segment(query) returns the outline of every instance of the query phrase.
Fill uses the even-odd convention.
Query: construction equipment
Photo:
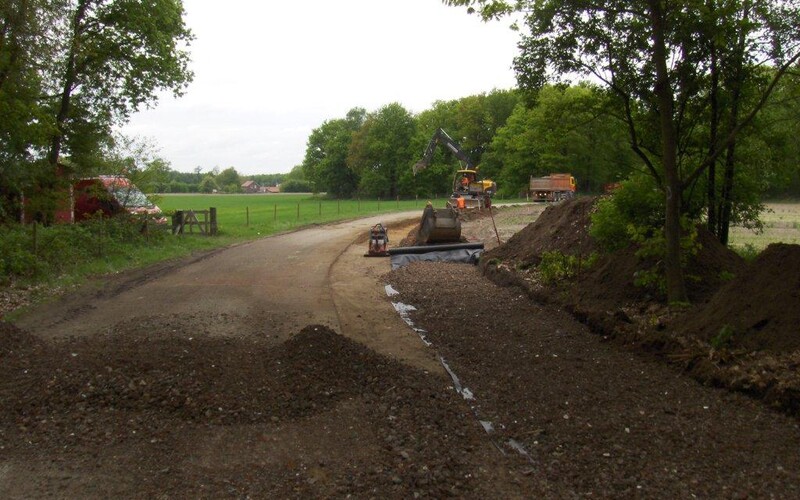
[[[373,257],[389,256],[388,249],[388,230],[382,223],[378,223],[370,229],[369,234],[368,253],[364,256]]]
[[[491,198],[497,191],[496,182],[486,179],[481,179],[478,172],[479,168],[461,148],[459,144],[455,141],[442,129],[438,128],[431,139],[421,159],[412,168],[414,175],[428,167],[432,159],[437,145],[441,144],[454,154],[458,160],[462,162],[464,168],[457,170],[454,177],[452,186],[451,205],[455,206],[460,195],[464,200],[465,208],[487,208],[491,206]]]
[[[460,242],[461,234],[461,222],[455,209],[448,207],[440,209],[433,208],[432,204],[428,204],[424,210],[420,223],[416,240],[418,245],[426,245],[434,243],[449,243]]]
[[[575,178],[568,173],[553,173],[548,176],[540,177],[530,177],[530,194],[534,201],[558,201],[573,198],[577,187]]]
[[[484,249],[484,244],[480,242],[474,243],[462,242],[461,235],[461,223],[458,211],[451,206],[436,210],[429,201],[419,223],[415,246],[395,248],[388,250],[391,260],[392,270],[415,261],[437,261],[471,263],[476,263]]]

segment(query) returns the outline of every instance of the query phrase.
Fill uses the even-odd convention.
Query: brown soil
[[[391,273],[386,259],[364,259],[366,229],[378,219],[323,226],[242,245],[199,259],[113,277],[26,312],[13,324],[0,325],[0,498],[185,498],[464,497],[468,498],[661,497],[797,497],[800,492],[800,428],[796,417],[772,410],[761,401],[739,393],[709,388],[684,375],[686,370],[711,385],[731,387],[794,414],[800,397],[800,354],[794,344],[774,344],[794,318],[762,303],[797,297],[797,277],[780,273],[787,285],[761,290],[771,279],[752,266],[714,293],[728,255],[710,246],[700,266],[708,299],[687,313],[674,312],[635,290],[625,268],[635,273],[632,253],[613,256],[574,282],[547,287],[537,281],[534,262],[544,250],[592,252],[585,226],[592,203],[580,199],[553,207],[533,205],[468,215],[461,234],[470,241],[483,241],[489,251],[482,268],[463,264],[418,263]],[[735,328],[725,350],[709,347],[716,312]],[[417,332],[397,317],[382,287],[389,282],[401,294],[392,300],[417,307],[410,314]],[[780,260],[796,272],[796,250],[779,248],[762,256],[762,266],[774,270]],[[413,228],[413,222],[391,226],[392,242]],[[735,287],[756,287],[746,304]],[[754,352],[764,334],[773,348]],[[764,311],[752,322],[744,311]]]
[[[707,304],[702,305],[682,322],[681,329],[687,333],[696,335],[707,341],[717,338],[732,347],[755,351],[768,351],[776,354],[792,352],[800,349],[800,265],[800,245],[772,244],[765,249],[754,262],[722,287]]]
[[[517,288],[499,287],[485,280],[478,269],[465,264],[415,263],[388,276],[403,301],[419,308],[412,315],[416,324],[427,331],[427,337],[474,396],[471,404],[477,419],[491,422],[495,431],[489,436],[508,454],[516,453],[508,441],[519,443],[530,457],[531,469],[524,486],[530,497],[566,498],[579,496],[663,498],[714,497],[734,498],[761,497],[766,492],[779,497],[797,495],[800,484],[795,468],[800,466],[798,420],[774,413],[748,397],[701,386],[672,366],[634,352],[591,332],[564,311],[532,301]]]
[[[793,414],[800,413],[800,381],[796,369],[800,346],[798,297],[800,290],[800,247],[793,245],[772,245],[749,266],[736,254],[723,246],[702,227],[698,228],[699,250],[686,267],[687,286],[690,298],[695,305],[685,310],[671,310],[664,305],[664,297],[657,289],[634,285],[635,274],[653,266],[654,262],[638,259],[635,245],[601,257],[597,264],[572,280],[552,285],[542,285],[535,267],[544,251],[557,251],[567,254],[584,254],[596,250],[587,231],[594,198],[581,198],[548,208],[537,221],[521,231],[504,246],[486,253],[482,260],[484,273],[497,283],[522,287],[531,298],[564,307],[598,333],[640,346],[644,350],[676,363],[704,382],[745,392]]]
[[[597,250],[597,246],[587,232],[591,222],[590,217],[593,211],[595,198],[581,197],[558,205],[549,205],[536,220],[510,238],[507,243],[486,254],[486,260],[495,259],[513,261],[525,267],[539,264],[542,253],[556,251],[571,255],[581,255],[588,256]]]

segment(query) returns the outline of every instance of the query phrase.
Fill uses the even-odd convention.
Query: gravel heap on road
[[[180,497],[319,497],[352,495],[409,498],[415,493],[430,496],[488,496],[484,489],[493,479],[476,464],[487,463],[486,453],[495,454],[459,397],[448,386],[448,381],[380,356],[322,326],[309,326],[285,343],[276,346],[260,338],[229,339],[193,336],[189,333],[152,332],[148,335],[126,331],[93,339],[74,339],[47,345],[8,324],[0,322],[0,441],[4,457],[48,456],[63,469],[78,475],[109,474],[113,482],[101,481],[75,493],[82,497],[89,491],[98,496]],[[245,466],[198,464],[188,459],[198,453],[198,442],[185,436],[206,435],[200,442],[220,440],[211,460],[230,446],[234,461],[247,448],[257,458],[258,449],[308,426],[306,433],[321,433],[316,446],[303,461],[302,444],[284,444],[292,450],[284,463],[252,461]],[[28,494],[43,495],[33,480]]]

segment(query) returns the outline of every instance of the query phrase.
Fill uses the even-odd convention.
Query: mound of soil
[[[371,496],[378,490],[387,498],[410,498],[415,493],[433,497],[454,496],[486,497],[484,477],[464,457],[480,458],[485,437],[456,393],[448,389],[447,381],[378,354],[322,326],[309,326],[281,345],[255,336],[240,338],[213,338],[182,333],[132,331],[44,344],[11,325],[0,322],[0,441],[5,459],[3,472],[21,481],[13,497],[30,497],[42,492],[34,481],[49,474],[35,471],[28,480],[22,469],[30,456],[46,456],[56,469],[95,478],[88,491],[102,497],[312,497]],[[243,450],[250,450],[247,466],[235,466]],[[197,463],[204,446],[209,446],[209,455]],[[298,432],[309,435],[306,440],[291,438]],[[293,451],[284,459],[281,446]],[[315,448],[304,451],[306,441]]]
[[[637,303],[644,304],[655,302],[663,303],[666,298],[661,290],[654,286],[641,286],[634,283],[637,274],[653,268],[657,263],[651,259],[641,259],[636,254],[639,247],[633,245],[604,256],[598,261],[597,265],[581,276],[572,291],[575,302],[579,303],[581,308],[593,310],[615,309]],[[685,270],[687,294],[691,303],[703,303],[709,300],[726,281],[726,277],[744,272],[745,262],[739,255],[724,246],[704,227],[698,225],[697,232],[698,251],[689,261]]]
[[[598,197],[581,197],[559,204],[549,206],[538,219],[513,236],[508,242],[484,254],[482,262],[495,260],[512,262],[514,267],[523,269],[540,264],[543,253],[556,251],[566,255],[588,256],[601,250],[590,235],[591,217]],[[634,244],[614,253],[602,256],[595,266],[578,276],[570,300],[579,304],[582,309],[601,311],[620,308],[635,302],[663,301],[665,297],[658,289],[638,287],[634,282],[637,273],[650,269],[657,264],[653,261],[643,260],[635,255],[638,249]],[[722,285],[727,275],[740,273],[745,263],[736,253],[721,245],[715,237],[702,227],[698,227],[698,237],[699,251],[689,263],[686,270],[688,295],[692,302],[705,302]]]
[[[498,259],[502,261],[512,261],[525,267],[538,264],[544,252],[556,251],[570,255],[588,255],[599,250],[588,232],[597,197],[580,197],[555,205],[549,206],[536,220],[510,238],[506,243],[488,252],[483,256],[484,260]]]
[[[772,244],[766,248],[748,268],[724,285],[710,301],[685,317],[678,329],[687,335],[695,335],[707,341],[713,341],[717,345],[726,345],[733,349],[762,350],[774,353],[785,353],[800,349],[800,306],[800,246],[785,244]]]

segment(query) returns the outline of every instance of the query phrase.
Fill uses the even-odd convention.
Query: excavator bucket
[[[456,211],[451,208],[435,209],[431,205],[424,209],[417,237],[417,245],[425,245],[433,243],[455,243],[460,241],[461,235],[461,224]]]
[[[429,204],[424,210],[417,235],[416,246],[406,247],[400,247],[388,250],[392,269],[396,269],[416,261],[447,262],[476,263],[483,251],[484,246],[482,242],[472,243],[461,242],[461,223],[456,210],[451,207],[440,209],[435,209]]]

